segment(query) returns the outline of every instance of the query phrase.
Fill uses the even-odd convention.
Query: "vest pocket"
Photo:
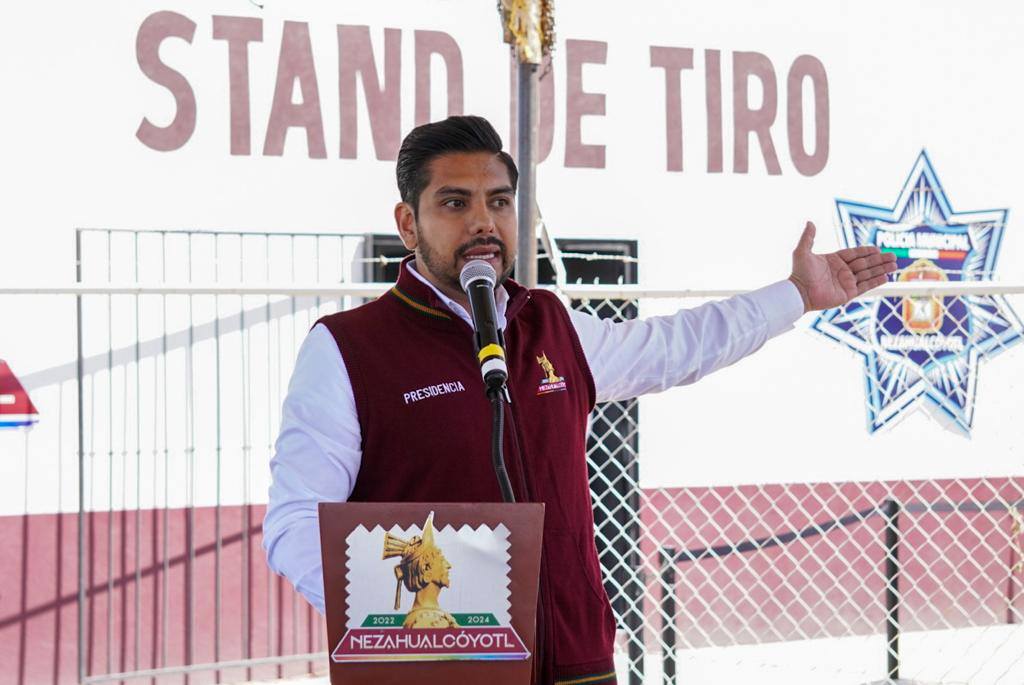
[[[608,595],[604,587],[600,562],[595,550],[591,556],[590,549],[595,544],[591,541],[586,539],[583,533],[577,533],[571,536],[575,543],[575,547],[579,563],[587,578],[591,590],[601,604],[606,605],[611,604]]]
[[[554,655],[557,666],[569,666],[592,662],[611,656],[614,642],[615,622],[607,595],[602,584],[599,564],[594,554],[588,554],[583,545],[588,544],[581,532],[565,531],[547,531],[545,549],[548,561],[548,573],[552,589],[555,647]]]

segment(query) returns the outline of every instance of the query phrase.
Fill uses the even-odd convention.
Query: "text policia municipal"
[[[222,126],[231,133],[224,149],[232,155],[282,156],[288,132],[305,139],[308,158],[327,158],[329,137],[339,159],[358,158],[358,103],[367,110],[374,154],[378,160],[395,160],[401,139],[401,111],[413,107],[416,126],[431,118],[431,62],[436,56],[444,64],[447,114],[464,114],[464,75],[462,50],[454,37],[442,31],[384,28],[382,40],[376,27],[352,25],[336,25],[336,47],[314,46],[308,22],[268,22],[256,17],[213,15],[211,33],[180,12],[158,11],[143,19],[135,40],[138,65],[145,77],[174,96],[174,115],[166,126],[166,113],[154,112],[142,118],[135,135],[143,145],[158,151],[174,151],[188,144],[198,126]],[[783,73],[764,53],[745,51],[696,50],[686,47],[649,46],[649,68],[662,71],[664,78],[647,79],[648,83],[662,82],[662,92],[647,93],[651,102],[664,102],[664,109],[649,107],[643,127],[664,127],[666,171],[680,171],[687,170],[725,171],[723,138],[732,133],[731,173],[748,174],[752,148],[759,151],[769,175],[782,174],[777,139],[796,171],[808,177],[823,171],[829,157],[829,86],[824,64],[813,55],[799,55]],[[537,161],[543,162],[551,152],[556,133],[564,139],[564,167],[606,168],[606,140],[583,141],[582,117],[606,117],[606,98],[636,98],[637,79],[609,93],[596,92],[584,82],[584,64],[589,72],[609,63],[609,43],[601,41],[568,39],[555,52],[555,61],[541,82]],[[222,42],[224,63],[216,65],[170,58],[165,61],[160,48],[167,41]],[[230,121],[211,122],[200,116],[211,108],[198,108],[194,82],[201,86],[197,92],[222,94],[230,100]],[[705,122],[705,145],[695,144],[693,126],[688,124],[684,146],[684,101],[687,108],[704,108],[704,115],[691,118]],[[275,73],[260,71],[250,74],[250,50],[277,56]],[[320,98],[330,98],[339,104],[337,128],[326,133]],[[271,102],[252,106],[250,80],[274,86]],[[335,83],[324,83],[325,53],[330,52]],[[554,79],[565,78],[564,101],[555,103]],[[510,111],[515,111],[516,73],[510,68]],[[266,121],[254,126],[252,111],[270,111]],[[413,63],[403,59],[403,45],[413,42]],[[280,45],[263,45],[264,34],[280,37]],[[218,51],[198,50],[195,56],[202,61]],[[415,89],[402,88],[402,78],[414,80]],[[515,150],[514,123],[506,142]],[[724,121],[723,111],[731,111],[731,121]],[[703,87],[703,103],[694,95]]]

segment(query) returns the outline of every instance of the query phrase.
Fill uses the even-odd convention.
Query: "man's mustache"
[[[469,251],[478,247],[487,246],[494,246],[498,248],[502,257],[506,255],[506,248],[504,242],[495,237],[487,238],[475,240],[460,247],[456,252],[456,257],[463,257]]]

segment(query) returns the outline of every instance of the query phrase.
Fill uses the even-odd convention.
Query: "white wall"
[[[1023,198],[1016,162],[1022,151],[1018,65],[1024,63],[1024,12],[1004,2],[811,2],[599,3],[563,0],[557,4],[554,146],[539,172],[539,202],[555,236],[639,239],[642,283],[663,287],[757,286],[786,276],[789,253],[806,218],[819,223],[819,250],[839,247],[833,200],[842,197],[881,205],[893,203],[919,151],[927,148],[956,210],[1018,206]],[[0,25],[0,79],[8,93],[0,117],[5,145],[0,164],[0,283],[67,283],[74,277],[75,227],[244,229],[358,232],[391,230],[390,210],[396,199],[393,162],[375,159],[366,107],[360,102],[358,158],[339,159],[337,24],[369,24],[379,65],[385,27],[402,29],[402,132],[413,126],[413,30],[446,31],[461,46],[466,111],[490,117],[504,137],[508,131],[509,69],[493,3],[446,0],[361,3],[267,1],[262,11],[248,2],[19,3]],[[697,385],[642,402],[645,485],[666,485],[1019,474],[1024,425],[1018,409],[1024,351],[1015,350],[981,367],[973,438],[953,435],[919,414],[881,435],[866,433],[862,367],[851,354],[817,336],[798,331],[771,343],[760,354]],[[1,297],[0,354],[20,376],[39,380],[29,391],[42,416],[27,442],[23,431],[0,431],[0,513],[76,510],[74,407],[74,308],[70,299]],[[302,131],[291,131],[282,157],[261,155],[276,75],[283,22],[309,22],[328,158],[310,160]],[[160,10],[179,12],[197,23],[193,41],[167,40],[159,53],[163,61],[185,75],[196,95],[198,123],[188,143],[169,153],[147,148],[134,135],[143,117],[164,125],[174,115],[174,99],[138,69],[135,36],[146,17]],[[733,173],[730,59],[737,50],[764,53],[775,66],[780,110],[771,131],[783,173],[769,176],[753,140],[749,174]],[[814,55],[825,66],[829,88],[830,155],[822,172],[807,178],[796,171],[788,154],[785,75],[797,55]],[[263,19],[263,41],[249,45],[253,155],[230,155],[227,45],[212,38],[212,15],[253,16]],[[583,67],[583,90],[605,94],[606,115],[582,118],[582,141],[606,146],[606,168],[566,168],[566,39],[607,42],[607,62]],[[682,74],[684,172],[666,171],[665,70],[651,67],[651,45],[693,48],[693,67]],[[704,58],[706,49],[722,51],[723,173],[707,173]],[[1002,279],[1024,281],[1024,237],[1011,210],[998,268]],[[435,62],[432,114],[444,115],[443,73]],[[248,497],[263,499],[264,482],[256,475]],[[804,96],[804,113],[813,111],[809,89]],[[60,474],[60,495],[48,485]]]

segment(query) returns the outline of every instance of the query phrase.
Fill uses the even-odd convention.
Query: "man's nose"
[[[495,219],[492,213],[485,203],[476,206],[470,215],[469,230],[472,235],[490,234],[497,232],[497,227]]]

